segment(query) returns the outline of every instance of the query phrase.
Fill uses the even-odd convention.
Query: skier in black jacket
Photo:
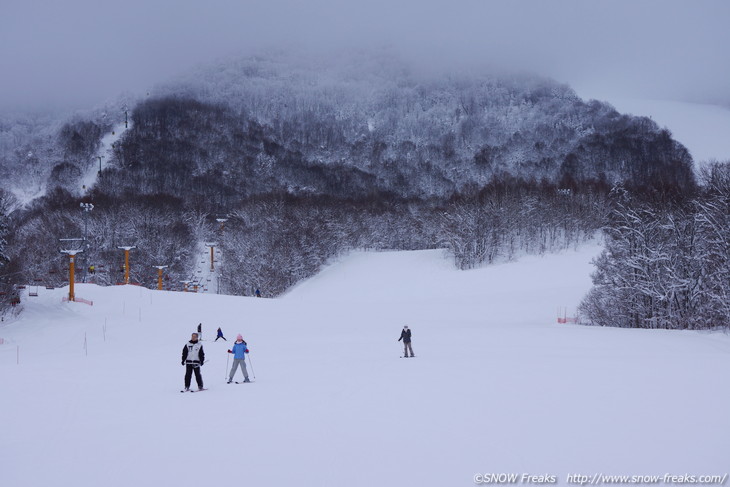
[[[404,346],[404,357],[409,358],[408,352],[410,351],[410,357],[414,357],[414,355],[411,343],[411,331],[406,324],[404,327],[398,340],[399,341],[403,340]]]
[[[204,390],[203,380],[201,375],[200,368],[203,364],[205,359],[205,355],[202,343],[199,342],[197,333],[192,333],[191,340],[185,344],[182,350],[182,365],[186,366],[185,383],[185,391],[189,391],[193,371],[195,374],[196,380],[199,390]]]

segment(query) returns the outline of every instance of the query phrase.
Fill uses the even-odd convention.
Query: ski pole
[[[226,377],[224,378],[229,378],[227,377],[228,371],[228,367],[230,356],[229,352],[228,354],[227,352],[227,356],[226,371]]]
[[[248,354],[248,358],[251,369],[252,375],[255,380],[256,378],[255,373],[250,356],[250,354]]]

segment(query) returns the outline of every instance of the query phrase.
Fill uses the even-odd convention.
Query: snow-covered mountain
[[[63,123],[54,137],[20,137],[16,148],[12,136],[0,139],[0,156],[15,182],[30,172],[30,187],[46,195],[15,214],[8,241],[8,273],[16,277],[14,283],[63,284],[66,273],[57,253],[58,239],[89,235],[89,245],[80,259],[81,268],[97,267],[96,284],[117,283],[121,265],[119,246],[137,245],[132,280],[148,286],[155,278],[153,266],[166,265],[173,284],[191,278],[199,248],[207,239],[221,241],[231,273],[220,284],[224,292],[247,295],[257,287],[274,296],[314,273],[333,256],[358,248],[411,250],[449,247],[461,268],[565,248],[589,238],[605,223],[607,193],[616,183],[649,196],[655,191],[682,195],[695,189],[691,157],[684,147],[650,119],[623,115],[604,102],[582,100],[570,87],[537,76],[419,71],[395,56],[358,53],[349,58],[314,62],[279,53],[216,64],[154,90],[148,98],[129,104],[131,126],[121,131],[122,103]],[[218,216],[231,217],[225,233],[218,231]],[[80,213],[80,200],[95,204],[93,213]]]
[[[593,245],[574,251],[464,272],[455,271],[440,251],[352,253],[276,300],[152,291],[134,286],[101,287],[78,284],[76,295],[93,301],[93,305],[60,302],[69,289],[39,290],[39,297],[23,296],[23,314],[0,325],[0,373],[2,377],[0,454],[4,486],[74,485],[78,487],[242,483],[253,485],[447,486],[473,485],[476,474],[554,475],[557,485],[567,485],[569,475],[726,475],[730,396],[723,385],[730,362],[730,339],[723,333],[602,328],[556,323],[558,308],[567,307],[570,315],[590,286],[591,260],[600,249]],[[201,322],[207,361],[202,370],[208,392],[182,395],[181,348]],[[249,373],[257,378],[253,384],[226,385],[228,349],[235,334],[242,333],[250,349]],[[414,359],[401,359],[400,329],[407,323],[413,331]],[[216,327],[221,326],[228,341],[212,341]]]
[[[115,169],[101,189],[104,193],[172,194],[215,193],[217,205],[232,206],[249,195],[280,193],[349,196],[388,192],[407,197],[445,197],[509,178],[528,181],[545,181],[566,186],[574,182],[622,182],[635,185],[684,184],[691,161],[684,148],[650,120],[625,116],[600,101],[582,101],[570,87],[535,75],[423,71],[393,53],[350,52],[349,56],[324,60],[279,53],[227,61],[203,67],[187,76],[158,86],[145,101],[129,101],[70,120],[57,133],[14,138],[12,120],[0,125],[0,163],[10,174],[37,165],[31,180],[47,177],[38,184],[71,189],[82,186],[96,163],[103,137],[110,137],[127,102],[135,123],[104,163]]]
[[[137,105],[133,114],[135,127],[122,142],[117,164],[123,169],[108,180],[102,191],[117,194],[125,191],[187,193],[205,191],[215,193],[220,205],[235,205],[242,196],[285,192],[290,194],[356,196],[390,193],[405,197],[446,197],[508,180],[547,182],[564,186],[621,183],[639,187],[691,185],[691,159],[685,149],[649,119],[623,115],[601,101],[584,101],[568,86],[534,75],[446,72],[424,73],[395,55],[354,53],[350,58],[314,61],[281,54],[268,57],[253,57],[206,67],[188,78],[158,88],[149,99]]]
[[[649,117],[656,122],[659,126],[668,128],[672,133],[673,137],[685,146],[692,155],[697,170],[702,167],[709,161],[730,161],[730,139],[727,135],[730,131],[730,109],[719,105],[706,104],[667,100],[628,98],[618,96],[606,96],[599,98],[612,104],[619,112],[639,116]]]

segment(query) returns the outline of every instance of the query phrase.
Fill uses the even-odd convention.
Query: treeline
[[[622,327],[684,329],[710,329],[730,326],[730,208],[730,164],[713,164],[704,171],[700,188],[696,194],[638,198],[624,190],[616,190],[611,194],[612,210],[605,230],[606,249],[597,259],[592,289],[581,305],[581,313],[593,324]]]
[[[0,312],[9,305],[13,297],[13,291],[9,274],[8,276],[7,266],[9,259],[6,254],[6,250],[7,242],[6,238],[9,232],[8,217],[10,202],[8,196],[4,190],[0,189]]]
[[[347,199],[274,195],[251,199],[234,210],[223,231],[217,238],[222,244],[226,279],[222,283],[223,290],[233,294],[249,294],[258,287],[268,295],[278,295],[302,279],[312,276],[335,256],[354,249],[389,250],[446,249],[459,269],[468,269],[496,261],[511,260],[522,254],[541,254],[575,246],[593,237],[604,219],[605,197],[599,190],[580,193],[561,192],[554,186],[503,186],[485,188],[477,194],[456,196],[448,201],[374,198],[364,199]]]
[[[115,198],[97,194],[87,199],[93,201],[94,209],[86,214],[80,206],[81,200],[58,188],[21,214],[16,214],[8,240],[7,255],[10,261],[5,270],[12,274],[10,283],[40,286],[60,286],[68,284],[68,256],[58,253],[62,249],[84,250],[77,257],[77,280],[105,285],[115,284],[123,281],[123,252],[117,247],[137,245],[131,254],[130,281],[150,287],[157,275],[153,265],[170,265],[168,276],[186,276],[190,274],[198,240],[204,232],[205,218],[191,210],[185,210],[181,201],[171,196],[157,195],[128,198]],[[88,237],[86,241],[62,242],[58,239],[82,239]]]
[[[593,236],[605,217],[605,193],[600,187],[576,193],[548,185],[524,184],[489,186],[474,194],[453,196],[449,201],[394,198],[388,195],[366,198],[340,198],[328,196],[297,196],[285,193],[263,195],[247,199],[230,211],[223,230],[215,219],[220,216],[169,195],[117,197],[93,194],[94,210],[85,214],[78,200],[60,189],[49,195],[12,223],[15,229],[10,235],[7,271],[14,274],[11,282],[45,286],[59,286],[67,284],[67,258],[59,253],[60,247],[74,245],[85,250],[77,258],[78,280],[106,285],[122,282],[123,253],[117,246],[137,245],[131,255],[131,281],[152,288],[156,278],[155,265],[167,265],[165,288],[180,289],[182,280],[196,280],[194,269],[200,242],[218,241],[222,252],[222,292],[249,296],[257,287],[267,296],[278,296],[299,281],[317,273],[330,259],[353,249],[388,250],[447,249],[458,268],[467,269],[493,262],[513,259],[522,254],[550,252],[577,245]],[[62,244],[58,238],[80,238],[87,234],[87,243]]]

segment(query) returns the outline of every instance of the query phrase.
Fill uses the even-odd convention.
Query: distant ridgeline
[[[226,277],[220,284],[225,293],[248,294],[257,287],[270,297],[316,272],[329,259],[352,248],[389,249],[449,248],[457,266],[464,269],[526,253],[539,253],[572,246],[590,237],[608,220],[610,189],[616,185],[639,194],[685,195],[695,190],[691,158],[685,148],[649,119],[622,115],[605,103],[580,100],[570,88],[542,78],[522,76],[502,77],[422,74],[390,58],[364,57],[346,63],[312,66],[272,57],[247,59],[210,68],[167,86],[133,106],[130,129],[124,134],[93,190],[83,199],[96,205],[87,222],[90,247],[81,259],[108,269],[120,266],[117,245],[137,244],[132,280],[148,285],[156,275],[152,265],[166,265],[172,283],[190,277],[200,241],[219,240]],[[111,123],[98,117],[64,124],[48,152],[64,155],[47,163],[47,195],[14,216],[7,252],[16,283],[40,278],[59,285],[64,280],[57,248],[57,238],[82,235],[85,223],[76,197],[67,192],[94,163],[93,154]],[[114,283],[119,276],[97,271],[96,283]],[[2,166],[16,173],[24,171],[5,158]],[[222,232],[214,218],[225,215],[229,218]]]

